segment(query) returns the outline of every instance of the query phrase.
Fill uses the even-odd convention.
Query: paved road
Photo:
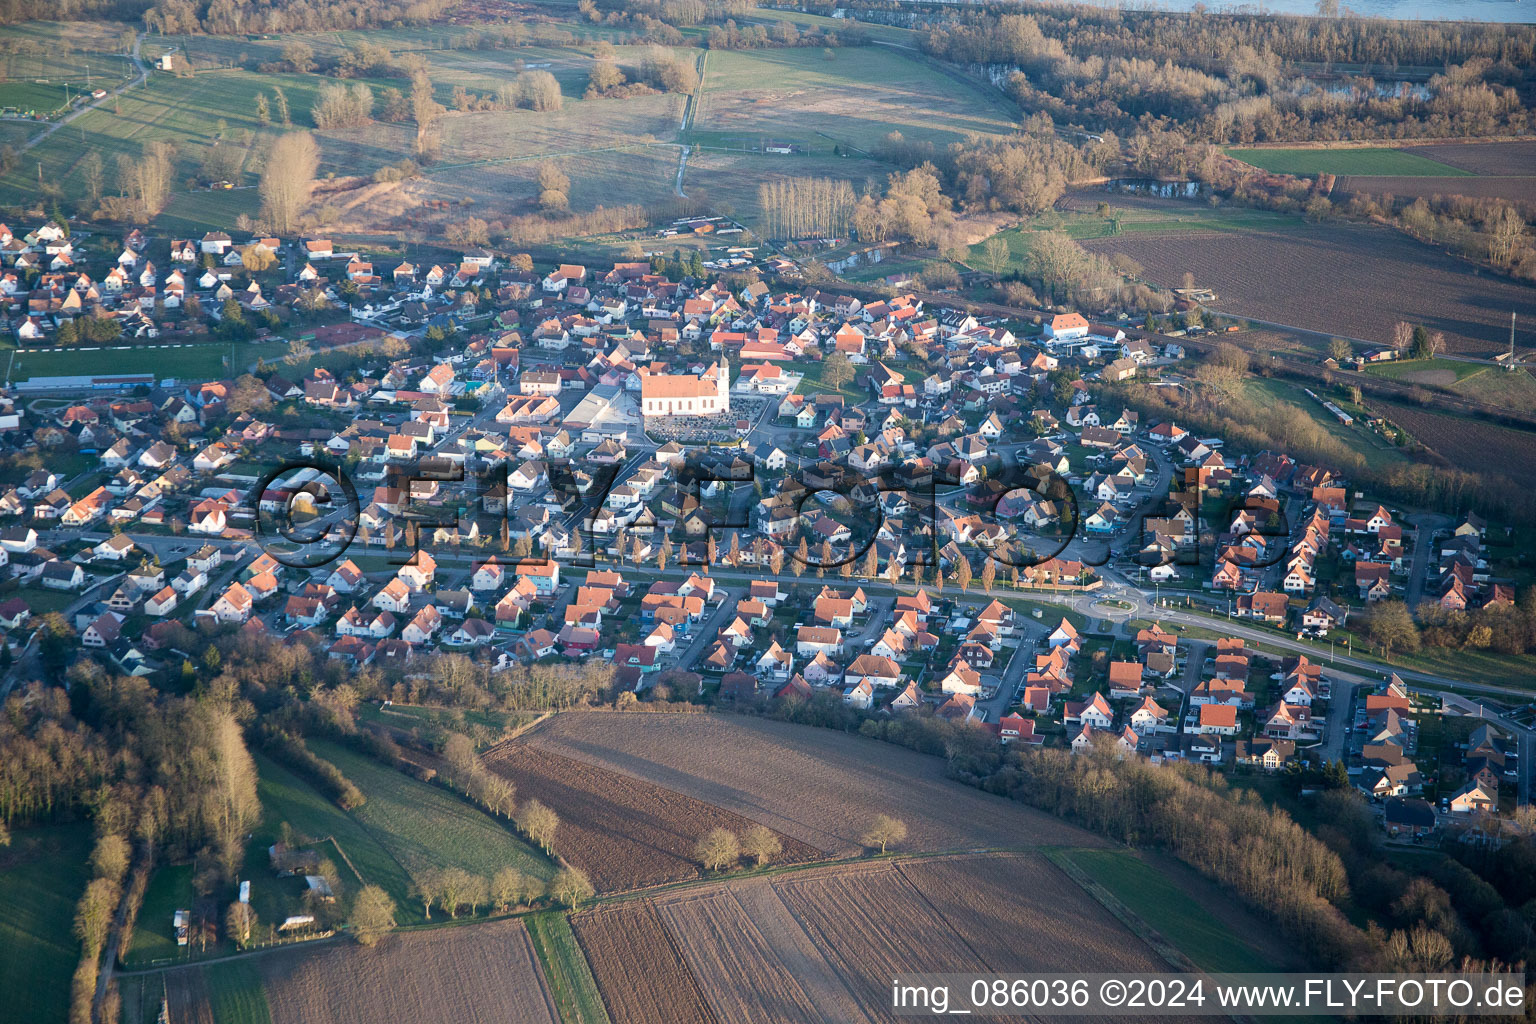
[[[105,97],[79,107],[52,124],[37,136],[22,144],[17,150],[18,154],[29,151],[66,125],[90,110],[96,109],[127,90],[143,84],[147,81],[148,71],[141,59],[140,54],[143,33],[137,33],[130,56],[138,72],[138,76],[131,81],[110,91]]]

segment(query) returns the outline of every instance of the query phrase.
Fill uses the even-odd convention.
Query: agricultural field
[[[1323,173],[1339,175],[1415,176],[1453,177],[1472,173],[1416,153],[1392,148],[1228,148],[1224,152],[1236,159],[1273,173],[1312,176]]]
[[[653,903],[641,899],[574,915],[570,921],[600,988],[612,1024],[718,1024],[704,999],[697,980],[671,939]]]
[[[1390,229],[1354,224],[1326,224],[1285,231],[1124,235],[1083,241],[1085,248],[1104,255],[1123,253],[1145,267],[1145,278],[1164,286],[1176,286],[1189,271],[1199,286],[1213,289],[1219,298],[1211,307],[1223,312],[1376,343],[1388,341],[1394,323],[1402,319],[1444,332],[1450,352],[1493,355],[1507,345],[1509,311],[1515,310],[1524,318],[1536,316],[1536,290],[1508,279],[1492,276]]]
[[[1480,176],[1528,176],[1536,165],[1536,141],[1485,142],[1461,144],[1449,143],[1403,146],[1404,152]]]
[[[755,145],[766,139],[795,143],[807,152],[829,151],[832,144],[868,151],[894,129],[912,141],[929,141],[941,147],[968,134],[1005,134],[1013,130],[1016,116],[1002,97],[918,58],[884,48],[856,48],[834,51],[831,60],[818,49],[786,49],[710,52],[693,126],[701,143],[714,146]]]
[[[572,924],[591,962],[614,1024],[678,1019],[705,1022],[774,1021],[783,1024],[815,1024],[829,1020],[858,1024],[890,1021],[890,978],[914,970],[1018,972],[1038,971],[1159,970],[1166,966],[1147,946],[1056,867],[1036,854],[966,854],[933,858],[906,858],[817,867],[772,875],[711,882],[573,915]],[[643,957],[643,969],[622,969],[634,957]]]
[[[487,878],[506,865],[545,880],[553,875],[555,866],[496,819],[441,788],[417,780],[335,744],[311,740],[311,750],[334,765],[367,796],[367,802],[351,812],[411,875],[434,868],[458,867]]]
[[[692,852],[700,836],[717,826],[741,833],[750,823],[740,815],[653,783],[635,782],[605,768],[525,745],[520,739],[493,749],[483,756],[487,767],[516,783],[519,801],[535,798],[550,806],[561,818],[554,846],[559,855],[587,871],[599,892],[623,890],[698,877],[699,869]],[[822,849],[785,835],[782,862],[814,860],[822,856]]]
[[[1440,413],[1416,406],[1372,400],[1372,407],[1380,414],[1404,429],[1416,440],[1443,456],[1453,465],[1470,472],[1486,474],[1491,478],[1504,477],[1519,485],[1536,486],[1536,433],[1514,429],[1470,418]]]
[[[174,971],[165,975],[173,1021],[213,1024],[371,1024],[378,1021],[410,1021],[414,1024],[494,1024],[511,1021],[529,1024],[559,1024],[560,1020],[521,921],[503,920],[470,927],[388,936],[370,950],[344,942],[280,951],[252,959]]]
[[[881,811],[902,817],[910,829],[904,850],[935,851],[966,847],[1025,847],[1041,845],[1101,845],[1096,837],[1049,815],[944,778],[942,760],[878,741],[775,721],[726,715],[673,715],[605,713],[565,713],[546,721],[491,755],[515,751],[530,764],[555,754],[668,788],[761,823],[812,848],[847,857],[864,851],[860,839],[872,815]]]
[[[721,151],[695,148],[690,154],[684,176],[684,190],[690,198],[699,198],[750,226],[760,222],[759,185],[767,181],[803,177],[848,177],[856,183],[871,179],[882,183],[891,170],[890,166],[862,157],[833,157],[829,155],[778,155]]]
[[[1472,176],[1450,177],[1420,176],[1350,176],[1338,178],[1332,195],[1337,198],[1342,194],[1353,193],[1380,197],[1387,194],[1399,199],[1456,195],[1478,199],[1503,199],[1519,203],[1536,203],[1536,176]]]
[[[91,830],[86,824],[14,830],[11,845],[0,849],[0,884],[6,895],[0,902],[0,1003],[9,1019],[29,1021],[59,1020],[65,1017],[71,977],[79,955],[79,944],[72,934],[74,906],[88,879],[87,859],[91,846]]]

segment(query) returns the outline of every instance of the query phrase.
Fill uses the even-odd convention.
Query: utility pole
[[[1515,357],[1515,341],[1517,312],[1512,309],[1511,314],[1510,347],[1509,356],[1510,369],[1514,368],[1516,364]]]

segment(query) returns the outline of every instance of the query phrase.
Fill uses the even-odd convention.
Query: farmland
[[[1199,286],[1213,288],[1219,297],[1212,307],[1224,312],[1377,343],[1388,341],[1394,322],[1405,320],[1445,332],[1449,351],[1489,355],[1507,344],[1509,310],[1517,310],[1523,318],[1536,315],[1536,290],[1510,280],[1484,274],[1465,263],[1389,229],[1349,224],[1329,224],[1282,232],[1261,231],[1117,236],[1083,241],[1084,247],[1102,254],[1123,253],[1143,265],[1147,279],[1164,286],[1177,285],[1186,272],[1193,273]]]
[[[534,947],[544,977],[563,1024],[609,1024],[609,1020],[588,963],[577,942],[565,915],[558,912],[545,912],[525,917],[524,923]]]
[[[586,870],[599,891],[614,891],[697,877],[699,870],[692,853],[698,838],[715,826],[741,833],[749,823],[743,816],[652,783],[635,783],[607,769],[512,741],[486,753],[486,766],[515,782],[520,801],[535,797],[555,810],[561,820],[554,844],[559,855]],[[782,862],[818,859],[822,852],[817,847],[785,836]]]
[[[944,778],[942,760],[874,740],[768,720],[720,715],[666,715],[599,713],[557,715],[498,751],[518,751],[529,764],[558,754],[669,788],[759,822],[812,847],[843,856],[862,852],[861,837],[872,814],[884,811],[902,816],[910,828],[906,850],[946,850],[961,846],[1021,847],[1052,844],[1099,845],[1097,838],[1054,817]]]
[[[1376,196],[1389,194],[1398,199],[1456,195],[1472,198],[1503,199],[1523,203],[1536,203],[1536,176],[1473,176],[1451,177],[1417,176],[1368,176],[1350,175],[1336,181],[1333,196],[1340,197],[1344,192]]]
[[[1328,173],[1339,175],[1425,176],[1457,176],[1471,173],[1416,153],[1390,148],[1228,148],[1226,154],[1269,172],[1306,176]]]
[[[792,49],[710,52],[695,122],[702,144],[730,146],[734,140],[752,145],[766,138],[796,143],[808,151],[828,149],[834,143],[868,151],[895,129],[907,139],[945,145],[969,133],[1002,134],[1012,130],[1012,117],[1002,97],[948,74],[920,59],[882,48],[845,50],[830,60],[815,49]]]
[[[652,1024],[663,1020],[673,1024],[716,1024],[696,980],[676,948],[654,906],[648,901],[633,901],[572,916],[572,927],[590,963],[613,1024]]]
[[[907,858],[807,868],[771,876],[723,880],[573,915],[572,924],[593,966],[614,1024],[679,1020],[706,1022],[763,1021],[808,1024],[829,1020],[858,1024],[889,1021],[889,979],[914,970],[978,971],[1157,970],[1164,965],[1146,945],[1059,870],[1036,854],[970,854],[932,858]]]
[[[1373,404],[1379,413],[1404,429],[1421,443],[1437,452],[1458,468],[1495,477],[1504,477],[1524,486],[1536,485],[1536,433],[1513,429],[1474,419],[1445,414],[1406,404],[1381,402]]]
[[[87,857],[91,839],[89,826],[80,824],[14,831],[10,847],[0,848],[0,884],[7,895],[0,903],[0,1001],[10,1019],[40,1021],[64,1018],[71,975],[75,967],[79,945],[72,933],[74,906],[88,879]]]
[[[410,1021],[422,1024],[474,1024],[515,1021],[531,1024],[557,1024],[559,1019],[540,972],[527,934],[520,921],[504,920],[472,927],[387,936],[371,950],[337,942],[318,948],[285,950],[251,959],[169,972],[164,977],[175,1021],[220,1024],[369,1024],[376,1021]]]
[[[1536,141],[1516,141],[1469,143],[1465,144],[1447,143],[1404,147],[1405,152],[1474,174],[1486,176],[1528,176],[1536,165]]]

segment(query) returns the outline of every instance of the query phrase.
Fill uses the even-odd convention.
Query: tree
[[[273,102],[278,122],[285,128],[292,127],[292,122],[289,106],[284,93],[280,87],[274,87],[273,94]]]
[[[287,44],[282,51],[281,55],[282,59],[295,73],[304,74],[310,72],[315,66],[313,49],[307,44],[301,41],[294,41]]]
[[[1350,343],[1342,338],[1334,338],[1330,341],[1329,350],[1330,355],[1336,362],[1343,363],[1350,359],[1353,351]]]
[[[395,916],[396,906],[393,900],[382,887],[375,885],[366,885],[357,893],[347,924],[357,942],[365,946],[371,946],[395,927]]]
[[[276,257],[272,250],[264,245],[250,244],[239,249],[243,269],[255,274],[269,270],[276,262]]]
[[[567,908],[573,908],[595,895],[595,888],[584,871],[572,866],[567,866],[557,873],[550,883],[549,891],[556,901]]]
[[[733,865],[739,860],[741,853],[740,843],[736,835],[727,829],[716,827],[700,838],[695,848],[695,856],[707,870],[722,871]]]
[[[90,860],[92,872],[95,876],[109,879],[114,882],[121,882],[129,867],[130,848],[126,839],[114,833],[100,835],[93,849]]]
[[[97,878],[90,882],[78,903],[73,932],[81,941],[89,960],[98,957],[107,937],[113,912],[118,902],[119,892],[117,884],[107,879]]]
[[[782,844],[778,836],[770,829],[760,824],[754,824],[744,834],[741,846],[741,853],[753,859],[758,867],[763,867],[782,853]]]
[[[1391,348],[1400,354],[1410,346],[1414,336],[1414,326],[1405,321],[1399,321],[1394,324],[1392,333]]]
[[[1418,628],[1407,605],[1401,601],[1384,601],[1376,604],[1365,614],[1363,625],[1368,636],[1382,646],[1384,655],[1390,660],[1393,649],[1411,653],[1419,648],[1421,640]]]
[[[266,94],[264,92],[256,94],[255,107],[255,113],[258,124],[264,127],[270,125],[271,121],[271,117],[270,102]]]
[[[542,889],[542,885],[537,879],[509,866],[504,866],[498,870],[491,880],[489,893],[492,904],[501,912],[507,912],[513,907],[531,902]]]
[[[991,591],[994,585],[996,576],[996,559],[989,556],[984,559],[983,567],[980,576],[981,586],[983,591]]]
[[[901,820],[885,814],[880,814],[875,818],[861,840],[867,846],[878,846],[881,854],[886,852],[888,845],[904,841],[908,833],[906,824]]]
[[[438,876],[438,896],[440,905],[449,912],[450,918],[456,918],[459,907],[467,903],[472,903],[480,880],[462,868],[450,867],[442,871]]]
[[[835,351],[824,361],[822,373],[822,382],[829,387],[839,390],[853,379],[853,368],[846,354],[840,351]]]
[[[808,544],[806,538],[802,537],[791,561],[791,571],[797,579],[801,577],[809,564]]]
[[[433,869],[427,869],[414,876],[411,883],[413,895],[422,903],[425,920],[431,920],[430,912],[433,905],[438,902],[440,887],[439,871]]]
[[[299,216],[309,201],[319,157],[319,150],[312,136],[306,132],[293,132],[278,137],[272,144],[262,171],[259,187],[262,204],[262,216],[278,234],[291,232],[297,225]]]
[[[230,904],[225,913],[225,934],[242,950],[249,945],[256,923],[257,916],[248,903],[236,901]]]
[[[553,111],[561,109],[563,98],[558,80],[549,71],[537,70],[519,74],[517,81],[521,104],[535,111]]]
[[[553,810],[535,799],[527,802],[515,817],[518,826],[529,839],[539,844],[546,854],[552,852],[554,837],[560,820]]]
[[[987,240],[983,247],[983,260],[995,276],[1000,274],[1002,269],[1008,262],[1010,252],[1007,242],[999,236],[995,235]]]
[[[973,577],[973,571],[968,558],[962,555],[955,565],[955,574],[957,584],[963,592],[967,591]]]

